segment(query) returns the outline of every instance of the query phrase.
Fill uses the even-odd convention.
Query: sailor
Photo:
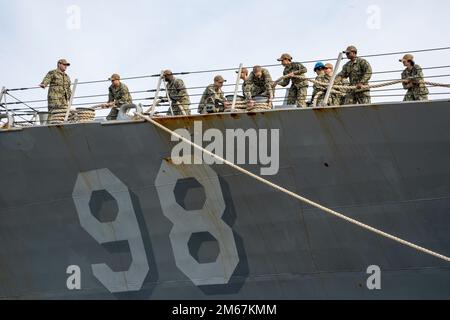
[[[322,61],[315,64],[314,71],[315,72],[317,76],[315,79],[316,83],[314,83],[313,87],[313,91],[311,99],[311,103],[312,107],[319,106],[325,96],[327,90],[327,86],[319,84],[320,83],[327,83],[330,81],[326,79],[325,72],[325,66]]]
[[[274,96],[273,83],[271,76],[268,70],[259,66],[254,66],[253,70],[250,74],[245,86],[244,93],[246,99],[251,105],[255,104],[253,98],[256,96],[260,96],[267,97],[270,103],[272,101]]]
[[[225,98],[222,89],[223,85],[226,80],[222,76],[218,75],[214,79],[214,83],[208,86],[205,90],[200,101],[198,109],[198,113],[202,114],[222,112],[231,105]]]
[[[345,94],[340,89],[334,88],[332,89],[328,103],[329,106],[338,106],[343,104],[345,99]],[[325,63],[325,79],[328,84],[331,80],[333,76],[334,72],[334,68],[333,64],[329,63]],[[348,84],[347,80],[342,80],[338,81],[337,82],[335,78],[334,85],[344,85]],[[323,103],[323,98],[322,101],[319,97],[320,103]]]
[[[356,86],[357,90],[348,91],[345,97],[345,104],[371,104],[370,89],[363,89],[363,85],[364,86],[368,85],[370,80],[372,76],[372,69],[368,61],[357,56],[357,48],[354,46],[349,46],[345,51],[347,58],[351,60],[343,66],[343,70],[338,74],[337,79],[338,83],[344,79],[349,78],[351,86]]]
[[[163,74],[164,81],[166,81],[167,85],[167,92],[169,97],[171,101],[173,113],[175,115],[183,115],[183,110],[186,115],[190,115],[190,99],[185,85],[182,79],[175,78],[171,70],[165,70]],[[170,109],[166,114],[171,114]]]
[[[114,73],[109,79],[112,83],[109,89],[109,96],[107,106],[112,108],[109,114],[106,119],[109,121],[116,120],[119,112],[119,108],[123,107],[127,105],[134,106],[132,103],[132,98],[129,91],[128,87],[123,83],[121,81],[120,75]]]
[[[407,92],[404,98],[404,101],[424,101],[428,100],[429,91],[424,82],[424,76],[421,67],[414,62],[414,56],[410,54],[406,54],[403,58],[399,60],[407,68],[403,71],[401,76],[403,80],[403,87]]]
[[[285,53],[278,59],[285,68],[283,74],[284,76],[282,80],[277,80],[273,85],[274,89],[278,84],[284,87],[288,86],[290,82],[293,82],[288,92],[288,97],[287,101],[288,105],[296,105],[300,107],[306,108],[306,102],[308,83],[307,79],[303,76],[307,73],[307,68],[302,64],[298,62],[292,62],[292,57],[289,53]]]
[[[50,122],[53,112],[67,110],[69,101],[71,97],[72,93],[71,88],[71,82],[70,78],[66,73],[67,67],[71,65],[64,59],[60,59],[57,63],[57,69],[48,72],[40,85],[40,87],[44,89],[49,85],[48,96],[48,109],[49,115],[48,119]]]
[[[248,69],[244,67],[241,69],[241,73],[240,78],[243,82],[242,89],[242,91],[245,97],[245,89],[248,84],[248,80],[249,76]],[[237,75],[239,72],[240,71],[236,71]]]

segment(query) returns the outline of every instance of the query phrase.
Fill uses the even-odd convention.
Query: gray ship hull
[[[450,299],[450,269],[448,263],[388,240],[301,203],[224,165],[173,165],[170,151],[174,145],[167,134],[146,122],[109,124],[92,123],[30,128],[0,134],[0,190],[0,298],[13,299]],[[448,256],[450,251],[450,104],[446,101],[432,102],[301,110],[277,110],[261,113],[164,119],[158,120],[167,127],[192,129],[194,120],[201,120],[204,128],[280,129],[280,171],[268,179],[292,191],[372,226]],[[381,290],[368,290],[369,266],[378,266],[381,270]],[[259,174],[259,165],[243,165],[250,171]],[[80,289],[71,287],[76,281],[71,275],[80,275]]]

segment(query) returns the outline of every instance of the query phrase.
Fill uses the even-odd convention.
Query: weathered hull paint
[[[450,272],[449,264],[368,232],[301,203],[225,166],[189,167],[171,165],[171,138],[147,122],[110,124],[95,123],[32,128],[0,134],[0,299],[364,299],[450,299]],[[280,173],[268,179],[295,192],[375,227],[448,256],[450,251],[450,104],[446,101],[302,110],[279,110],[262,113],[162,119],[158,121],[172,129],[183,127],[192,130],[194,120],[202,120],[204,128],[280,129]],[[68,290],[66,269],[73,264],[81,268],[81,290]],[[368,290],[366,283],[369,276],[366,272],[371,264],[381,267],[381,290]],[[87,208],[94,212],[95,219],[83,225]],[[88,191],[96,193],[88,203],[85,197]],[[259,166],[243,166],[258,174]],[[104,185],[109,194],[99,191]]]

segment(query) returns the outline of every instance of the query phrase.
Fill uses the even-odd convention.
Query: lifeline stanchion
[[[323,106],[326,106],[328,103],[331,92],[333,88],[334,83],[338,73],[337,72],[343,59],[343,56],[344,52],[340,52],[338,56],[332,78],[331,79],[329,83],[327,91],[325,97],[324,96]]]
[[[161,84],[164,72],[163,69],[160,74],[160,76],[158,80],[157,87],[155,95],[155,100],[154,98],[153,103],[150,111],[150,115],[153,116],[155,112],[158,100],[159,95],[161,88]]]
[[[74,97],[78,83],[78,79],[75,79],[74,82],[71,97],[68,103],[68,107],[64,118],[64,122],[66,122],[68,121],[71,109]]]
[[[239,68],[237,75],[237,79],[236,81],[234,93],[233,100],[231,108],[231,112],[234,112],[235,110],[237,98],[237,93],[239,88],[239,84],[242,72],[243,65],[244,64],[240,63]]]

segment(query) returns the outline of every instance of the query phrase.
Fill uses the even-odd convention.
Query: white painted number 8
[[[219,181],[217,174],[208,165],[174,165],[163,161],[155,183],[164,215],[175,225],[169,234],[177,267],[197,286],[228,284],[239,262],[239,258],[232,230],[222,219],[226,207]],[[177,181],[188,178],[195,178],[204,187],[206,202],[201,210],[187,211],[177,203],[174,192]],[[200,263],[192,257],[189,251],[188,242],[193,234],[202,232],[208,232],[215,237],[219,244],[220,252],[215,262],[209,263]],[[186,161],[183,163],[196,163]],[[178,170],[181,166],[183,170]]]

